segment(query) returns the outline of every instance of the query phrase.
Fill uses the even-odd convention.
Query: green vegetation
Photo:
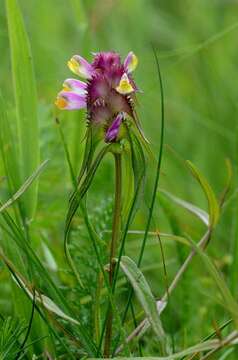
[[[1,55],[0,100],[0,360],[27,359],[72,359],[113,357],[154,359],[201,359],[236,360],[238,356],[238,264],[237,133],[237,58],[238,8],[235,0],[195,0],[191,1],[121,0],[5,0],[0,8],[0,51]],[[113,51],[120,53],[123,60],[131,49],[140,60],[133,77],[139,89],[135,106],[148,144],[133,123],[125,122],[125,139],[117,144],[98,142],[98,138],[87,124],[85,110],[68,112],[56,109],[54,102],[64,79],[74,77],[67,67],[67,61],[76,53],[92,61],[92,52]]]

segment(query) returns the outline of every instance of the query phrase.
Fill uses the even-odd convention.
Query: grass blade
[[[160,189],[159,192],[166,196],[175,203],[179,205],[198,217],[208,228],[209,225],[209,216],[207,212],[194,205],[193,204],[186,201],[162,189]]]
[[[194,177],[200,184],[206,196],[208,202],[209,212],[209,222],[211,227],[213,227],[217,224],[219,217],[220,211],[218,203],[215,195],[210,185],[205,178],[195,166],[195,165],[190,162],[191,161],[186,161],[187,166],[188,165],[189,169]]]
[[[0,207],[0,213],[7,209],[10,206],[25,193],[32,184],[33,183],[35,179],[37,179],[42,172],[46,166],[49,160],[45,160],[25,182],[13,196],[6,202]]]
[[[30,45],[19,6],[17,0],[6,0],[6,5],[8,24],[8,28],[11,52],[12,72],[14,86],[19,142],[19,152],[20,156],[19,163],[21,173],[20,177],[22,182],[33,173],[39,164],[38,122],[37,115],[37,99],[35,79]],[[23,197],[23,203],[24,215],[29,219],[34,216],[37,202],[37,182],[36,182]]]

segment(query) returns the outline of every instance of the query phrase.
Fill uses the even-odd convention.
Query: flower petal
[[[87,84],[79,80],[73,79],[66,79],[63,84],[63,91],[66,92],[74,92],[81,95],[85,95],[86,93]]]
[[[126,73],[124,73],[121,78],[120,81],[119,86],[116,87],[116,89],[119,93],[123,95],[128,94],[134,91],[134,89],[130,82],[130,81]]]
[[[129,73],[132,73],[130,72],[134,71],[138,64],[138,59],[135,54],[131,51],[132,52],[129,52],[124,62],[124,66],[126,71]]]
[[[84,58],[79,55],[74,55],[68,62],[68,66],[72,72],[86,79],[90,79],[91,78],[94,71],[94,70],[91,64],[87,62]]]
[[[105,136],[105,142],[114,142],[116,139],[118,135],[120,128],[120,126],[124,118],[124,116],[122,112],[120,112],[113,121],[111,125],[108,129]]]
[[[84,108],[86,107],[86,97],[82,95],[77,94],[73,92],[67,92],[63,91],[59,93],[55,102],[55,104],[59,109],[64,110],[72,110]]]

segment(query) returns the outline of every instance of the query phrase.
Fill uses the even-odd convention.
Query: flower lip
[[[124,116],[123,112],[119,112],[113,121],[111,125],[108,129],[105,135],[105,142],[107,142],[107,143],[116,141],[120,130],[120,126],[123,120],[124,120]]]
[[[131,51],[130,51],[127,56],[124,62],[124,67],[127,72],[130,73],[134,71],[138,64],[138,59],[135,54]]]
[[[69,78],[71,79],[66,79],[63,84],[63,91],[72,91],[78,94],[82,95],[86,94],[87,84],[79,80],[73,79]]]
[[[58,94],[58,95],[55,103],[58,108],[62,110],[70,110],[81,109],[86,107],[86,100],[85,96],[80,95],[73,92],[65,91],[67,92],[63,91]]]
[[[122,76],[120,80],[119,84],[116,88],[117,92],[118,92],[123,95],[129,94],[133,92],[134,90],[134,89],[126,72],[122,75]]]
[[[58,94],[56,101],[55,100],[55,105],[60,109],[62,110],[67,108],[67,104],[68,104],[66,99],[62,96],[59,96]]]
[[[74,55],[68,62],[68,66],[72,72],[86,79],[90,79],[92,76],[94,72],[94,70],[91,64],[81,56],[79,55]]]

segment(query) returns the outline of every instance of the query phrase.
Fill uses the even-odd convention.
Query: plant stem
[[[115,164],[115,196],[113,220],[112,231],[112,236],[110,250],[110,256],[109,279],[109,283],[112,288],[113,282],[113,278],[115,267],[115,263],[114,258],[115,258],[118,241],[120,235],[121,219],[121,193],[122,175],[121,154],[114,154]],[[112,335],[112,331],[113,313],[110,305],[107,318],[106,331],[105,339],[104,354],[105,358],[110,356],[110,348]]]

